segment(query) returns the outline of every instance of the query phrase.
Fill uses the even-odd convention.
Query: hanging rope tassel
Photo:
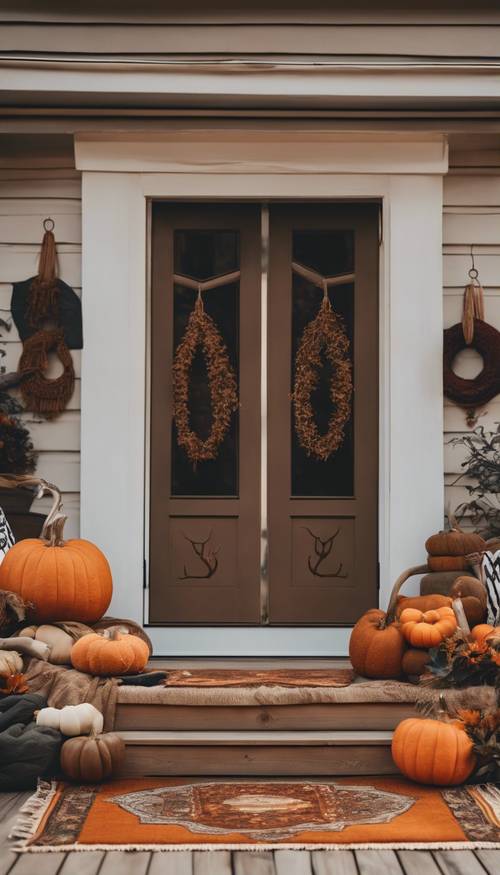
[[[484,295],[482,287],[474,283],[470,283],[465,287],[464,294],[462,325],[465,342],[468,346],[472,343],[474,335],[474,320],[477,319],[484,321]]]
[[[65,408],[73,393],[75,378],[71,353],[65,343],[63,332],[59,330],[41,330],[25,341],[19,364],[19,371],[24,377],[21,386],[21,393],[28,409],[49,419],[61,413]],[[56,353],[64,368],[63,374],[55,379],[48,379],[44,376],[49,364],[48,355],[52,350]]]
[[[27,320],[29,325],[34,328],[39,328],[45,320],[58,321],[59,290],[57,280],[58,269],[56,243],[52,229],[46,229],[43,237],[39,259],[38,272],[31,285],[27,311]]]

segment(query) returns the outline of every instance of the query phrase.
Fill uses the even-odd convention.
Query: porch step
[[[389,731],[328,731],[290,732],[276,731],[193,731],[175,732],[151,731],[124,731],[119,733],[126,743],[126,758],[121,776],[152,776],[181,775],[185,776],[270,775],[275,776],[354,775],[397,774],[397,769],[392,760],[390,748],[393,733]]]

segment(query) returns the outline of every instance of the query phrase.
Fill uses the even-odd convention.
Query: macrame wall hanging
[[[183,336],[175,352],[173,364],[173,415],[176,426],[178,444],[183,448],[194,467],[200,462],[215,459],[230,426],[232,414],[237,410],[239,405],[237,380],[235,372],[231,365],[227,348],[214,320],[205,312],[202,293],[236,281],[240,278],[240,271],[235,271],[200,283],[189,277],[177,274],[173,276],[174,283],[197,291],[197,297]],[[206,363],[211,405],[211,428],[207,439],[202,439],[192,428],[190,422],[189,397],[190,371],[198,347],[200,347]]]
[[[500,393],[500,333],[497,329],[485,322],[483,290],[479,281],[479,277],[474,261],[473,251],[471,246],[472,266],[468,273],[470,281],[465,288],[464,295],[462,321],[444,331],[443,374],[444,394],[458,405],[466,410],[466,422],[469,427],[474,427],[477,422],[477,407],[485,404]],[[483,369],[475,378],[467,379],[458,376],[453,370],[453,363],[458,353],[467,348],[475,349],[483,358]]]
[[[343,318],[333,310],[328,293],[329,287],[352,283],[355,277],[354,273],[326,277],[296,262],[292,262],[292,270],[323,291],[323,298],[317,315],[305,328],[301,337],[295,360],[293,392],[291,396],[293,405],[295,430],[300,444],[308,455],[325,462],[342,445],[346,425],[351,415],[352,384],[352,367],[349,351],[350,344],[345,330]],[[318,384],[322,361],[322,352],[333,368],[329,393],[333,407],[326,433],[321,434],[317,426],[312,401],[312,394]]]
[[[14,283],[11,306],[12,316],[24,345],[18,368],[18,380],[25,405],[30,410],[49,419],[54,417],[64,410],[73,393],[75,376],[70,348],[81,349],[83,345],[82,330],[81,303],[74,291],[58,277],[58,262],[53,220],[49,217],[43,221],[44,234],[39,257],[38,275],[25,281]],[[52,380],[45,375],[49,365],[49,356],[52,352],[56,353],[64,369],[62,375]]]

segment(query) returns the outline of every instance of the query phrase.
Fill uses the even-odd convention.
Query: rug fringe
[[[27,844],[36,834],[40,823],[57,790],[57,782],[39,780],[37,788],[35,792],[20,809],[18,818],[9,835],[9,839],[19,839],[21,844],[13,846],[13,850],[21,852],[27,850]]]
[[[328,843],[267,843],[253,844],[239,843],[225,844],[221,843],[167,844],[93,844],[89,845],[81,844],[76,844],[45,846],[34,846],[30,845],[13,849],[20,853],[82,852],[99,851],[123,851],[128,852],[147,851],[170,852],[203,851],[207,852],[228,851],[260,852],[283,850],[306,850],[310,851],[321,850],[335,851],[368,850],[500,850],[500,842],[472,842],[438,842],[367,843],[336,844]]]

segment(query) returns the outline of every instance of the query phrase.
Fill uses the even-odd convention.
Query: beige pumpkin
[[[114,774],[124,761],[125,755],[125,744],[122,738],[116,733],[106,733],[100,735],[80,736],[69,739],[63,745],[61,751],[61,766],[65,774],[74,781],[81,783],[99,783]]]
[[[70,655],[74,640],[69,634],[59,627],[52,625],[42,625],[26,627],[19,634],[47,644],[50,648],[49,662],[62,665],[71,664],[71,659]]]
[[[5,650],[0,650],[0,675],[6,677],[22,673],[23,669],[23,661],[21,655],[15,651]]]
[[[59,730],[62,734],[70,737],[93,733],[98,734],[102,732],[103,726],[103,714],[90,703],[82,703],[77,705],[67,705],[60,709],[49,707],[44,708],[39,711],[36,718],[37,725]]]

